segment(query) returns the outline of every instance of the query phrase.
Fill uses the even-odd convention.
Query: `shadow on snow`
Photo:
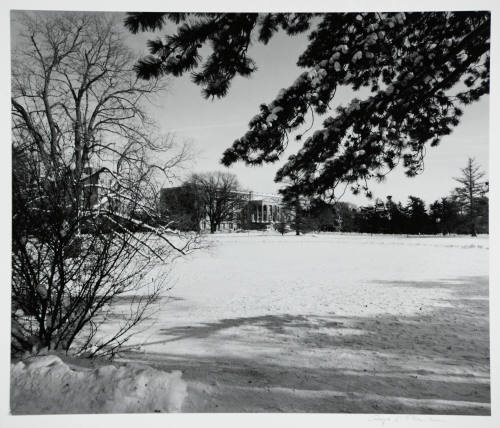
[[[146,354],[126,352],[126,360],[145,361],[164,370],[182,370],[185,378],[191,382],[191,393],[184,407],[184,411],[273,411],[379,413],[490,414],[488,292],[488,277],[473,277],[450,282],[382,282],[393,287],[445,288],[453,291],[448,298],[439,300],[433,308],[413,316],[376,315],[364,317],[300,315],[272,315],[227,319],[205,324],[161,329],[166,339],[145,344]],[[271,355],[264,356],[250,352],[237,355],[221,351],[206,355],[185,355],[147,352],[148,345],[173,342],[181,340],[216,341],[244,346],[248,349],[282,348],[282,358]],[[349,364],[349,358],[363,357],[360,362]],[[312,351],[311,358],[321,355],[324,359],[306,361]],[[297,352],[296,358],[287,358]]]

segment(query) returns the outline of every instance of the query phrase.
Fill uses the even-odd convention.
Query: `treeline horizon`
[[[409,195],[405,202],[395,201],[389,195],[385,201],[378,198],[374,200],[373,204],[358,206],[352,203],[340,201],[330,205],[321,201],[313,201],[310,207],[302,211],[302,220],[298,222],[294,221],[289,226],[295,231],[298,227],[300,232],[329,231],[392,234],[471,234],[470,216],[463,204],[453,195],[443,197],[428,204],[420,197]],[[487,196],[476,198],[474,233],[489,233],[489,200]]]
[[[185,230],[201,231],[200,222],[206,220],[210,225],[210,232],[215,233],[224,222],[232,222],[239,230],[256,229],[268,229],[270,225],[283,234],[292,229],[297,234],[313,231],[332,231],[398,234],[468,234],[475,236],[479,233],[489,233],[489,200],[486,195],[489,191],[489,182],[483,179],[486,174],[473,158],[468,158],[466,166],[460,170],[460,176],[453,179],[460,184],[447,195],[429,204],[417,196],[409,195],[405,203],[395,201],[389,194],[384,202],[380,198],[375,199],[373,204],[358,207],[354,204],[342,201],[328,202],[321,198],[306,197],[299,194],[292,198],[284,196],[279,218],[263,222],[254,220],[248,210],[248,201],[241,197],[243,190],[234,174],[218,171],[191,175],[180,187],[161,189],[159,205],[160,215],[169,220],[172,226]]]
[[[320,200],[314,200],[304,208],[303,204],[297,204],[298,199],[294,202],[295,216],[293,227],[297,233],[308,230],[325,230],[332,229],[350,232],[400,234],[469,234],[474,237],[479,233],[489,233],[489,200],[486,195],[489,191],[489,182],[482,179],[487,175],[473,158],[469,156],[466,166],[460,170],[460,176],[453,178],[459,185],[447,195],[427,205],[425,201],[417,196],[409,195],[405,204],[393,201],[392,196],[388,196],[385,202],[377,198],[373,205],[363,206],[358,209],[352,204],[337,201],[334,205]]]

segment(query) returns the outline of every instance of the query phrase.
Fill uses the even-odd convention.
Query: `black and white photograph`
[[[3,129],[11,144],[4,144],[5,303],[4,346],[6,369],[4,404],[9,424],[49,424],[46,419],[23,420],[22,415],[148,414],[175,413],[370,415],[374,424],[384,417],[457,418],[454,426],[494,426],[493,357],[495,277],[490,272],[490,229],[495,229],[490,199],[495,200],[493,145],[489,127],[499,118],[490,105],[490,45],[495,25],[491,2],[434,2],[434,7],[392,2],[335,5],[288,7],[237,2],[229,8],[183,2],[140,2],[68,3],[57,6],[23,7],[21,3],[5,12],[6,44]],[[166,415],[155,423],[171,423]]]

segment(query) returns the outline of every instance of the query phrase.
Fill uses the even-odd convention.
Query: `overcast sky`
[[[307,45],[307,35],[291,37],[279,32],[266,46],[256,43],[249,50],[250,56],[257,62],[258,70],[249,78],[235,78],[229,93],[224,99],[204,100],[200,88],[191,82],[188,76],[169,78],[169,89],[155,104],[150,113],[158,120],[163,131],[174,132],[179,139],[191,141],[197,154],[191,171],[200,172],[218,170],[227,170],[235,173],[245,188],[260,192],[275,193],[281,185],[274,182],[275,173],[289,155],[297,151],[301,143],[295,141],[293,133],[288,148],[280,162],[252,168],[240,162],[227,169],[219,163],[223,151],[246,132],[248,122],[258,111],[259,104],[271,102],[281,88],[289,86],[302,70],[296,66],[297,59]],[[480,101],[466,107],[461,122],[450,136],[443,138],[440,146],[434,148],[428,147],[424,173],[414,178],[406,178],[401,167],[390,173],[383,184],[372,183],[373,196],[384,198],[391,194],[395,200],[406,201],[408,195],[419,196],[429,203],[448,194],[455,186],[453,178],[466,163],[468,156],[474,157],[484,170],[488,172],[488,139],[489,97],[483,97]],[[126,41],[138,56],[146,52],[146,39],[158,36],[149,32],[136,35],[127,34]],[[340,104],[346,105],[354,93],[349,89],[338,90],[331,105],[333,110]],[[359,204],[366,203],[366,198],[346,193],[342,199]],[[314,126],[309,133],[320,127],[324,118],[316,117]],[[310,119],[302,131],[310,126]],[[164,35],[168,29],[157,34]]]

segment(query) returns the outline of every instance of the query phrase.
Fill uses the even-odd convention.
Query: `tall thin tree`
[[[477,201],[487,193],[487,182],[482,180],[485,175],[480,166],[476,164],[475,159],[468,157],[467,166],[461,169],[461,176],[453,179],[462,185],[455,189],[455,198],[461,205],[467,215],[469,224],[469,231],[472,236],[476,236],[476,225],[478,213],[478,208]]]

